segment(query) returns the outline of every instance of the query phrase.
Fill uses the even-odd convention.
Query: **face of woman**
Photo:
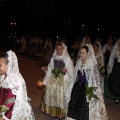
[[[7,64],[6,63],[6,59],[2,58],[0,58],[0,75],[2,75],[6,73],[8,68]]]
[[[87,38],[86,38],[85,42],[86,40],[86,44],[87,44],[91,43],[91,39],[89,37]]]
[[[63,46],[59,45],[57,47],[57,53],[60,57],[63,53]]]
[[[99,47],[95,44],[94,43],[93,48],[95,52],[99,50]]]
[[[82,48],[80,51],[80,56],[82,60],[83,60],[87,59],[88,55],[88,53],[85,48]]]

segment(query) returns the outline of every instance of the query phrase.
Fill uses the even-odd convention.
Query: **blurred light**
[[[70,20],[69,23],[70,25]]]
[[[98,32],[100,30],[98,27]]]
[[[10,36],[9,38],[11,38]]]
[[[11,25],[16,25],[16,23],[11,23]]]
[[[82,24],[82,27],[84,27],[84,24]]]
[[[42,87],[43,85],[42,81],[40,80],[37,81],[37,86]]]

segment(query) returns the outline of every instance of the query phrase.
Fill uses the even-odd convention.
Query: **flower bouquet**
[[[86,85],[86,95],[87,95],[89,100],[91,100],[93,98],[98,99],[98,98],[94,93],[94,91],[98,88],[96,87],[89,87],[87,83]]]
[[[2,117],[2,113],[8,111],[10,109],[8,108],[4,105],[1,105],[0,108],[0,119]]]
[[[52,72],[55,76],[57,79],[57,77],[60,78],[63,73],[61,69],[56,67],[55,66]]]

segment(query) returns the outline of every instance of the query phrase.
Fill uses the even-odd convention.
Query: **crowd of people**
[[[111,36],[107,37],[106,44],[102,45],[102,39],[99,38],[95,40],[92,40],[91,36],[84,36],[86,37],[76,39],[72,44],[67,44],[70,42],[65,39],[58,38],[53,44],[51,38],[47,38],[45,41],[40,37],[35,37],[28,39],[24,37],[15,40],[13,51],[8,51],[7,53],[0,55],[0,72],[1,78],[0,83],[0,105],[5,105],[10,109],[6,112],[2,113],[0,120],[34,120],[35,118],[28,100],[25,83],[23,78],[19,71],[16,54],[21,54],[35,56],[39,56],[41,60],[45,60],[45,64],[41,68],[45,73],[45,75],[42,83],[45,87],[42,98],[40,102],[40,110],[46,114],[50,115],[52,118],[57,117],[62,120],[64,118],[67,120],[108,120],[107,112],[104,99],[106,97],[110,99],[115,100],[115,104],[118,104],[120,101],[120,50],[120,37],[116,40]],[[7,91],[7,95],[3,94]]]

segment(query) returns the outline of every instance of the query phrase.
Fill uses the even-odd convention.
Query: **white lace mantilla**
[[[88,45],[89,51],[89,55],[90,55],[86,62],[86,63],[83,67],[82,62],[82,60],[80,59],[77,61],[74,72],[71,82],[69,83],[66,95],[65,94],[68,103],[69,103],[71,96],[72,89],[74,84],[75,83],[78,70],[83,71],[84,69],[86,77],[86,78],[88,82],[88,86],[90,87],[94,86],[92,87],[97,87],[96,91],[94,91],[94,93],[98,98],[98,100],[97,100],[93,98],[89,101],[89,120],[107,120],[108,118],[107,119],[107,114],[104,101],[101,88],[100,85],[100,75],[98,71],[96,58],[95,57],[93,49],[91,45]]]
[[[11,89],[13,94],[17,97],[16,98],[12,113],[11,118],[10,120],[35,120],[34,114],[33,113],[32,108],[28,101],[26,85],[24,80],[22,76],[19,71],[17,58],[14,52],[12,51],[8,51],[7,53],[9,57],[8,58],[8,66],[7,77],[8,78],[4,79],[4,75],[1,76],[1,82],[0,87],[7,88]],[[4,114],[3,112],[3,117],[5,120],[9,120]]]

